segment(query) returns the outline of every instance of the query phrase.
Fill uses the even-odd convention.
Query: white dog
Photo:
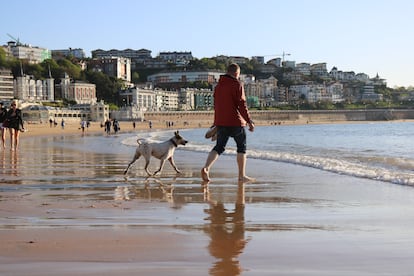
[[[142,156],[145,158],[145,170],[149,176],[154,175],[161,171],[164,165],[166,160],[168,160],[177,173],[180,173],[174,162],[173,157],[176,148],[180,145],[186,145],[188,141],[185,140],[179,133],[179,131],[176,131],[171,139],[161,143],[154,143],[142,142],[142,139],[138,139],[137,141],[139,145],[137,149],[133,159],[129,164],[123,174],[126,174],[131,165]],[[149,164],[151,156],[153,156],[158,159],[160,159],[160,166],[158,170],[152,174],[148,169]]]

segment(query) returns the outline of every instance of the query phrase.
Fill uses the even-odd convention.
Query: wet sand
[[[97,129],[82,136],[75,126],[72,133],[43,135],[34,134],[34,130],[22,134],[21,146],[18,151],[0,151],[0,275],[409,275],[414,266],[414,238],[412,234],[414,223],[414,189],[408,187],[334,174],[290,164],[249,159],[247,173],[258,180],[254,183],[237,184],[235,156],[222,156],[215,165],[211,174],[213,181],[206,186],[201,182],[199,172],[207,154],[176,150],[175,160],[183,174],[177,175],[167,163],[160,177],[147,178],[142,169],[143,161],[139,161],[125,179],[123,172],[135,149],[118,143],[123,135],[106,137]],[[153,161],[151,170],[158,164]]]

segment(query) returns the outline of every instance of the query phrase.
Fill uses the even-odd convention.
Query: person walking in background
[[[118,120],[114,119],[113,122],[113,128],[116,135],[120,129],[120,126]]]
[[[3,102],[0,102],[0,125],[1,137],[3,150],[5,147],[5,126],[3,124],[7,118],[7,109],[3,106]]]
[[[82,134],[84,134],[86,126],[86,121],[84,120],[82,120],[80,124],[81,126]]]
[[[17,108],[17,101],[13,100],[11,104],[11,108],[9,110],[7,114],[8,127],[9,129],[11,146],[11,150],[18,149],[19,143],[19,138],[20,132],[25,130],[24,128],[23,121],[21,115],[21,110]]]
[[[109,119],[108,118],[105,122],[105,132],[108,134],[106,135],[110,135],[111,129],[111,123]]]
[[[217,137],[216,144],[209,154],[206,161],[205,165],[201,170],[201,177],[206,182],[210,181],[209,173],[212,166],[219,156],[225,151],[225,147],[230,137],[236,142],[237,150],[238,180],[244,182],[255,180],[245,175],[246,157],[246,137],[245,126],[249,125],[249,131],[253,132],[255,127],[248,111],[243,85],[239,80],[240,72],[240,68],[238,64],[233,63],[228,66],[226,74],[221,76],[217,85],[214,91],[214,125],[217,126]]]

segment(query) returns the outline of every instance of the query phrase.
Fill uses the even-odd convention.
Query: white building
[[[7,46],[4,47],[8,52],[12,54],[12,56],[18,59],[22,59],[26,60],[30,63],[37,64],[35,63],[40,63],[47,59],[51,59],[51,51],[45,48],[35,47],[30,46],[32,45],[23,45],[19,43],[11,42],[9,42]]]
[[[71,80],[65,72],[65,77],[61,79],[61,83],[56,86],[56,91],[60,98],[69,100],[74,101],[78,104],[97,104],[96,89],[96,85],[94,84],[79,81],[75,81]]]
[[[18,76],[14,81],[14,97],[21,100],[26,101],[55,101],[54,92],[54,79],[50,77],[44,80],[35,80],[33,76],[30,75]]]
[[[343,102],[344,100],[343,84],[339,82],[335,82],[327,85],[326,86],[327,93],[331,95],[331,101],[334,103]]]
[[[310,84],[298,85],[293,85],[290,87],[289,94],[291,94],[293,100],[298,100],[304,96],[309,103],[324,102],[338,102],[343,101],[343,88],[342,84],[338,83],[333,83],[329,85],[309,83]]]
[[[155,87],[155,85],[159,84],[174,83],[200,82],[206,82],[210,84],[219,82],[220,75],[224,74],[223,72],[209,71],[183,71],[179,72],[162,72],[148,76],[148,81],[153,83]]]

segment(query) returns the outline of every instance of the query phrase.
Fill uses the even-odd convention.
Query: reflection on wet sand
[[[210,269],[210,275],[226,275],[230,276],[235,275],[240,275],[242,268],[238,259],[238,257],[243,251],[248,241],[245,237],[245,221],[244,217],[245,201],[245,188],[243,183],[238,183],[237,199],[232,209],[227,209],[223,202],[217,201],[210,198],[208,190],[210,189],[206,183],[205,188],[207,197],[206,199],[209,204],[209,208],[204,210],[208,217],[204,220],[209,221],[204,230],[206,234],[210,236],[211,239],[208,248],[211,255],[217,260]]]
[[[0,166],[1,168],[1,174],[4,175],[8,175],[17,176],[19,173],[19,151],[10,151],[2,150],[1,155],[1,162]],[[11,184],[15,184],[17,183],[13,183]]]
[[[173,179],[163,179],[151,177],[148,177],[143,180],[128,180],[128,185],[124,186],[116,186],[114,193],[114,199],[119,201],[122,200],[131,200],[136,199],[141,200],[145,200],[150,202],[155,201],[166,202],[171,203],[172,208],[178,208],[187,203],[205,203],[205,196],[203,196],[203,188],[200,188],[197,179],[196,184],[191,181],[187,185],[183,185],[183,179],[171,178]]]
[[[173,191],[174,191],[174,183],[165,184],[160,180],[153,178],[147,178],[144,183],[144,187],[130,186],[117,186],[114,192],[114,200],[130,200],[133,198],[144,198],[150,201],[154,198],[155,199],[160,199],[170,203],[174,203]]]

